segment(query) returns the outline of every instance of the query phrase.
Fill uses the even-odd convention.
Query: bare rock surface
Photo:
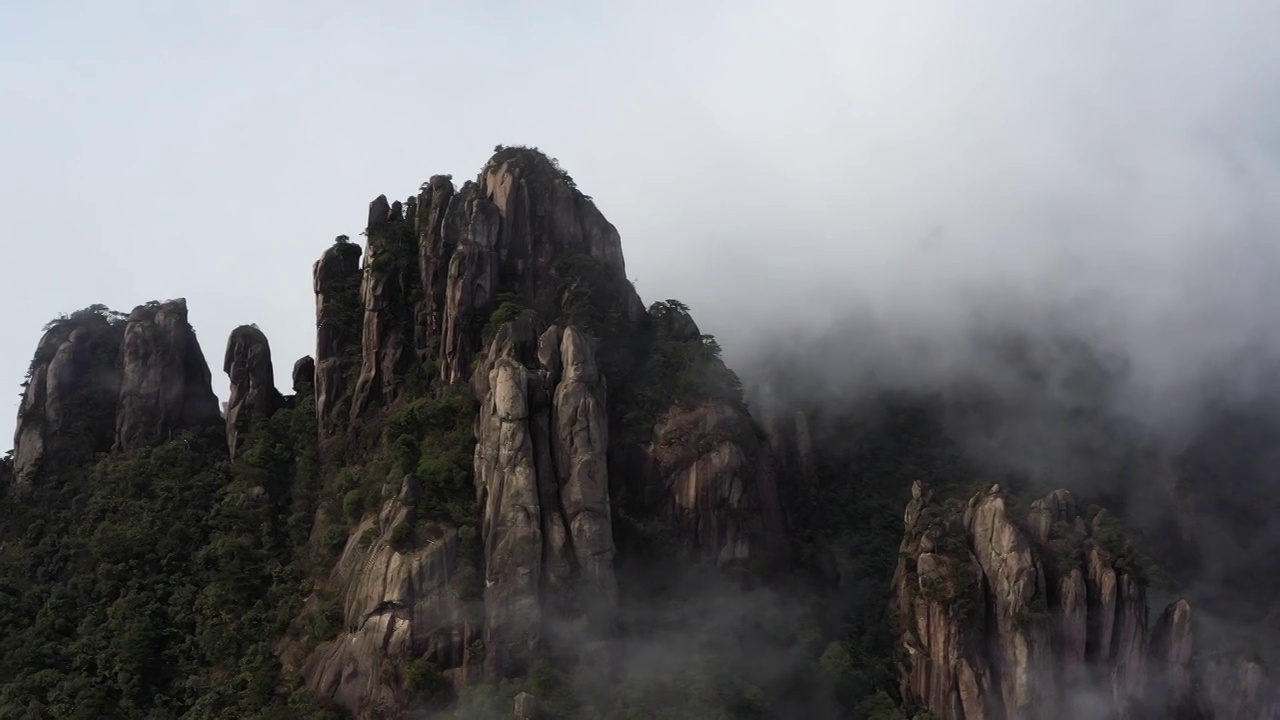
[[[1150,628],[1144,578],[1132,568],[1132,547],[1108,522],[1104,509],[1085,520],[1071,494],[1061,489],[1031,503],[1025,520],[1015,520],[998,485],[967,500],[938,501],[924,484],[916,482],[904,516],[906,532],[894,578],[892,609],[899,619],[899,639],[904,655],[898,670],[903,698],[944,720],[1128,718],[1275,718],[1274,688],[1256,664],[1198,656],[1192,605],[1185,600],[1173,601]]]
[[[127,450],[164,441],[184,430],[220,423],[222,419],[217,399],[212,389],[210,371],[188,317],[186,300],[180,298],[162,303],[152,303],[135,308],[128,318],[121,346],[119,362],[121,381],[116,421],[116,450]]]
[[[234,458],[242,437],[250,431],[254,423],[270,418],[283,404],[283,399],[274,384],[274,373],[269,342],[263,332],[254,325],[245,325],[232,330],[224,356],[223,370],[230,378],[230,392],[227,406],[226,427],[229,454]]]

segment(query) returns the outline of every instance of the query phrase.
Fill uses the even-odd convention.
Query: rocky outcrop
[[[20,404],[14,442],[13,471],[15,480],[23,484],[31,482],[47,458],[64,456],[67,447],[92,453],[109,450],[114,441],[116,405],[120,386],[120,375],[117,364],[124,325],[122,317],[93,311],[82,311],[52,322],[37,346]]]
[[[1273,720],[1280,717],[1280,697],[1273,682],[1260,664],[1243,658],[1203,652],[1197,642],[1197,623],[1192,605],[1183,598],[1165,608],[1152,630],[1151,651],[1149,656],[1146,700],[1137,716],[1144,720],[1162,718],[1186,718],[1222,720]]]
[[[789,558],[779,477],[779,463],[775,461],[764,432],[759,429],[740,400],[730,392],[710,393],[693,400],[673,396],[668,384],[723,385],[736,380],[718,357],[706,353],[700,329],[682,306],[667,308],[653,318],[659,344],[678,348],[677,356],[693,351],[695,359],[677,376],[657,379],[658,391],[667,398],[634,464],[643,478],[643,494],[652,499],[687,546],[722,569],[747,569],[766,572],[786,564]]]
[[[498,243],[502,220],[497,207],[478,185],[468,182],[451,202],[451,210],[445,217],[446,249],[453,249],[448,262],[440,327],[440,378],[447,383],[465,381],[470,374],[470,366],[481,340],[481,327],[486,312],[496,301],[502,257]]]
[[[597,637],[610,629],[616,602],[607,464],[608,428],[601,380],[590,341],[577,328],[553,326],[539,336],[534,313],[527,311],[499,328],[472,383],[480,403],[475,454],[477,492],[482,512],[482,538],[485,550],[485,616],[486,675],[499,678],[523,671],[539,640],[559,641],[542,633],[544,614],[550,612],[559,623],[580,622]]]
[[[292,382],[291,384],[295,393],[300,394],[314,388],[316,373],[316,368],[314,359],[310,356],[304,356],[296,361],[293,367],[291,377]]]
[[[367,231],[368,240],[360,292],[363,320],[361,324],[361,358],[359,374],[353,393],[351,412],[352,423],[368,412],[371,406],[387,406],[402,395],[414,360],[414,333],[415,303],[419,293],[417,248],[410,221],[406,221],[402,204],[398,201],[389,205],[385,196],[380,196],[370,204]]]
[[[274,386],[274,374],[269,343],[264,333],[254,325],[244,325],[232,330],[225,353],[223,370],[230,378],[230,393],[227,407],[226,428],[229,453],[234,459],[241,438],[249,432],[254,423],[270,418],[283,404],[283,399]]]
[[[932,494],[918,481],[912,488],[912,497],[905,514],[907,535],[894,579],[894,612],[899,620],[904,659],[900,667],[903,700],[927,709],[943,720],[971,720],[995,717],[998,676],[988,652],[988,608],[992,603],[985,583],[978,581],[983,570],[965,541],[967,531],[962,513],[953,512],[943,516],[925,512],[932,507]]]
[[[419,361],[424,364],[432,360],[443,334],[444,307],[450,261],[461,237],[460,232],[446,232],[446,214],[450,209],[455,191],[451,175],[436,175],[423,185],[414,205],[413,221],[419,248],[419,284],[423,292],[415,313],[415,346]]]
[[[1165,699],[1164,715],[1168,717],[1195,717],[1200,708],[1199,690],[1194,666],[1194,629],[1192,607],[1185,599],[1180,599],[1167,607],[1156,622],[1152,632],[1150,652],[1151,670],[1148,697]]]
[[[117,414],[115,447],[120,450],[128,450],[164,441],[184,430],[216,424],[222,421],[217,399],[212,390],[211,374],[193,329],[189,324],[186,300],[181,298],[163,303],[151,303],[135,308],[128,318],[120,350],[121,381]]]
[[[455,193],[447,177],[434,176],[417,199],[420,270],[423,297],[418,319],[420,346],[439,342],[439,378],[449,383],[468,379],[473,355],[483,346],[482,328],[488,315],[505,301],[534,310],[543,321],[578,320],[582,310],[614,316],[623,323],[639,323],[645,308],[626,278],[619,234],[589,199],[576,190],[552,161],[535,151],[512,148],[498,151],[483,168],[477,181],[466,183]]]
[[[592,341],[575,326],[554,327],[539,341],[539,362],[555,381],[551,412],[551,436],[559,506],[552,512],[559,514],[567,526],[576,576],[574,599],[598,631],[607,631],[612,623],[616,599],[616,584],[613,568],[615,549],[613,540],[607,459],[609,437],[604,380],[597,365]]]
[[[660,488],[669,522],[692,548],[722,569],[769,569],[784,561],[787,551],[776,469],[768,448],[756,435],[754,423],[740,409],[717,400],[694,408],[674,407],[664,414],[654,431],[655,440],[645,447],[653,483]]]
[[[483,675],[492,680],[522,673],[537,647],[564,657],[605,647],[614,630],[617,601],[610,487],[639,477],[670,524],[695,552],[727,568],[763,566],[785,553],[777,474],[768,450],[741,402],[666,403],[647,411],[653,420],[637,438],[615,432],[629,408],[611,389],[639,383],[653,322],[626,276],[617,231],[551,160],[533,150],[508,149],[497,152],[474,181],[455,188],[449,176],[435,176],[403,205],[379,197],[372,205],[357,321],[341,314],[344,283],[354,275],[358,252],[339,242],[315,265],[319,328],[315,369],[316,398],[322,438],[353,422],[376,428],[384,409],[466,382],[478,402],[474,471],[483,577],[483,610],[459,635],[456,613],[430,610],[450,638],[475,635],[483,647]],[[408,656],[407,645],[382,642],[403,632],[371,624],[367,640],[362,629],[306,661],[308,683],[354,709],[393,696],[373,670],[384,660],[394,666]],[[333,577],[330,585],[365,609],[381,591],[387,559],[356,563]],[[409,584],[380,622],[408,623],[403,609],[422,603],[443,608],[430,594],[449,574],[442,571],[424,586]],[[339,420],[347,379],[354,372],[351,328],[361,329],[359,376],[350,393],[350,413]],[[447,650],[431,650],[441,668],[458,668],[459,640]],[[657,439],[671,428],[683,428],[689,444],[659,446]],[[704,339],[686,314],[686,339],[700,345]],[[616,466],[615,458],[642,458],[643,469]],[[409,635],[416,653],[422,644],[415,614]],[[356,623],[364,614],[347,601],[348,622]],[[421,555],[394,562],[423,563],[435,556]]]
[[[14,470],[17,482],[29,482],[50,457],[69,464],[92,458],[95,453],[111,450],[129,450],[164,441],[185,430],[209,426],[222,422],[217,400],[212,390],[210,372],[190,323],[184,298],[161,303],[155,301],[135,308],[127,317],[97,305],[51,322],[37,348],[24,389],[15,435]]]
[[[1191,605],[1182,599],[1167,607],[1148,637],[1146,592],[1133,550],[1103,510],[1081,514],[1071,494],[1060,489],[1031,504],[1024,522],[1014,520],[998,485],[967,500],[936,501],[928,488],[916,481],[904,517],[906,532],[894,577],[892,611],[897,617],[904,658],[899,668],[903,699],[945,720],[1123,718],[1230,718],[1235,711],[1201,691],[1217,666],[1196,656]],[[1244,694],[1256,700],[1244,717],[1269,718],[1272,691],[1261,675],[1242,667],[1227,673]]]
[[[407,696],[401,674],[405,662],[421,658],[444,670],[458,687],[466,685],[472,647],[479,638],[480,624],[477,609],[468,596],[461,571],[466,562],[460,548],[465,541],[455,529],[433,525],[430,535],[411,547],[396,539],[396,527],[412,522],[421,491],[409,477],[375,515],[368,516],[352,532],[334,570],[331,585],[343,589],[340,597],[344,628],[336,640],[325,643],[309,656],[301,672],[310,686],[354,710],[399,709],[407,705]]]
[[[351,377],[358,365],[361,340],[362,311],[360,296],[360,248],[341,235],[313,266],[313,286],[316,297],[317,337],[314,372],[317,416],[321,438],[331,436],[347,426],[349,414],[349,403],[354,384]]]

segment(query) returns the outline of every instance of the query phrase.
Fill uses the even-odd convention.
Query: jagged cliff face
[[[38,346],[21,406],[15,440],[15,472],[20,481],[30,481],[46,458],[76,459],[59,449],[60,439],[72,440],[80,453],[111,449],[126,450],[166,440],[181,431],[222,422],[213,390],[210,372],[188,319],[185,299],[138,306],[127,318],[107,312],[87,311],[53,322]]]
[[[398,691],[375,670],[379,663],[426,656],[455,680],[480,674],[491,680],[523,673],[540,647],[571,655],[605,648],[616,627],[618,585],[614,575],[613,492],[623,486],[656,510],[692,553],[724,568],[768,569],[786,558],[777,475],[765,443],[741,403],[706,397],[683,403],[666,396],[634,413],[650,345],[659,334],[669,343],[702,347],[702,336],[685,311],[651,318],[626,277],[618,232],[551,162],[535,152],[506,149],[493,157],[476,180],[456,189],[448,176],[435,176],[405,203],[372,202],[359,292],[359,331],[341,314],[358,253],[339,242],[316,264],[318,327],[315,380],[321,433],[337,431],[346,379],[354,375],[348,423],[353,427],[377,427],[385,413],[415,397],[437,395],[449,386],[465,382],[476,400],[474,475],[483,592],[471,605],[444,591],[454,581],[450,539],[460,530],[446,526],[439,541],[407,554],[395,551],[387,533],[397,506],[388,500],[375,527],[367,515],[359,528],[377,536],[370,544],[348,544],[329,584],[344,598],[347,633],[313,653],[303,666],[309,683],[352,707],[393,702]],[[710,353],[684,362],[690,372],[730,374]],[[472,668],[469,648],[475,640],[483,651]],[[358,336],[358,372],[348,365]]]
[[[525,670],[539,642],[544,617],[550,616],[561,625],[581,621],[580,633],[602,639],[611,629],[617,604],[607,458],[609,439],[603,382],[590,341],[578,328],[553,326],[538,336],[535,313],[527,311],[498,330],[472,380],[481,403],[475,457],[477,490],[483,515],[482,534],[485,551],[485,645],[488,649],[486,671],[492,678]]]
[[[1082,513],[1071,494],[1061,489],[1031,504],[1024,521],[1015,520],[998,485],[975,495],[966,502],[936,500],[929,489],[917,481],[904,517],[906,532],[894,578],[893,609],[900,631],[902,698],[945,720],[1050,718],[1273,717],[1273,690],[1254,664],[1223,673],[1216,662],[1196,655],[1191,605],[1182,599],[1170,605],[1150,629],[1144,578],[1134,560],[1133,549],[1099,508]],[[1247,687],[1247,702],[1235,697],[1227,704],[1209,689],[1215,672],[1237,687]]]

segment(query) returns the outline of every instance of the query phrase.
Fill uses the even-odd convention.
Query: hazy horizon
[[[228,395],[219,360],[229,332],[255,322],[270,338],[279,387],[288,392],[292,361],[315,350],[311,265],[337,234],[358,237],[373,197],[404,198],[434,173],[473,177],[497,144],[534,144],[558,159],[621,232],[629,274],[645,301],[681,298],[704,330],[719,337],[729,363],[749,367],[761,350],[855,327],[876,327],[881,348],[925,347],[932,360],[947,355],[986,312],[1035,325],[1043,315],[1064,312],[1132,359],[1148,393],[1167,395],[1249,349],[1268,356],[1278,348],[1271,280],[1280,270],[1280,99],[1280,48],[1268,39],[1280,16],[1273,3],[1138,2],[1099,13],[1083,6],[893,7],[806,0],[791,4],[715,1],[689,6],[670,2],[548,5],[405,3],[353,10],[337,3],[224,3],[214,9],[135,2],[108,7],[10,3],[0,33],[0,90],[13,103],[0,120],[0,154],[8,171],[0,189],[0,219],[11,278],[0,291],[15,320],[0,359],[0,383],[13,383],[0,428],[11,438],[20,382],[46,321],[97,302],[125,312],[147,300],[186,297],[220,401]],[[887,362],[857,353],[828,363],[835,376],[846,371],[842,361]]]

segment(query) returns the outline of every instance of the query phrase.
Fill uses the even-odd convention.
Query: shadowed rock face
[[[1250,714],[1240,715],[1221,698],[1201,690],[1221,665],[1195,656],[1192,607],[1180,599],[1165,609],[1149,635],[1145,584],[1125,559],[1133,550],[1107,523],[1106,510],[1083,516],[1069,492],[1058,490],[1032,503],[1024,522],[1014,521],[998,485],[963,502],[936,502],[928,488],[917,481],[904,516],[906,532],[894,578],[892,609],[897,616],[904,658],[899,667],[903,698],[945,720],[1010,719],[1273,717],[1273,690],[1255,666],[1234,666],[1219,678],[1250,697]]]
[[[211,384],[211,374],[188,318],[186,300],[180,299],[140,306],[129,315],[120,351],[121,384],[116,422],[116,450],[127,450],[165,441],[184,430],[220,423],[222,419]]]
[[[222,421],[212,389],[210,372],[188,319],[185,300],[178,299],[162,303],[154,302],[138,307],[127,317],[101,308],[80,311],[51,323],[37,348],[23,396],[15,437],[14,471],[17,482],[30,482],[48,459],[72,464],[109,450],[128,450],[164,441],[185,430],[214,425]]]
[[[20,405],[14,443],[13,473],[16,480],[25,484],[33,479],[45,459],[63,455],[62,446],[75,446],[94,453],[109,450],[114,441],[116,408],[120,386],[120,374],[117,364],[124,325],[121,319],[92,312],[82,312],[51,324],[37,347]]]
[[[254,422],[268,419],[283,405],[283,399],[274,386],[274,374],[269,344],[265,335],[255,326],[247,325],[236,328],[230,335],[224,357],[223,370],[230,378],[230,391],[226,421],[228,447],[231,458],[235,457],[240,438],[250,431]]]
[[[360,247],[340,237],[313,266],[313,288],[316,296],[317,338],[314,372],[317,414],[321,437],[328,437],[345,428],[348,420],[345,408],[353,389],[349,377],[357,363],[361,324],[360,297]]]
[[[316,368],[314,359],[310,356],[304,356],[296,361],[293,367],[291,378],[292,378],[292,387],[295,393],[303,393],[305,388],[313,388],[315,382]]]

